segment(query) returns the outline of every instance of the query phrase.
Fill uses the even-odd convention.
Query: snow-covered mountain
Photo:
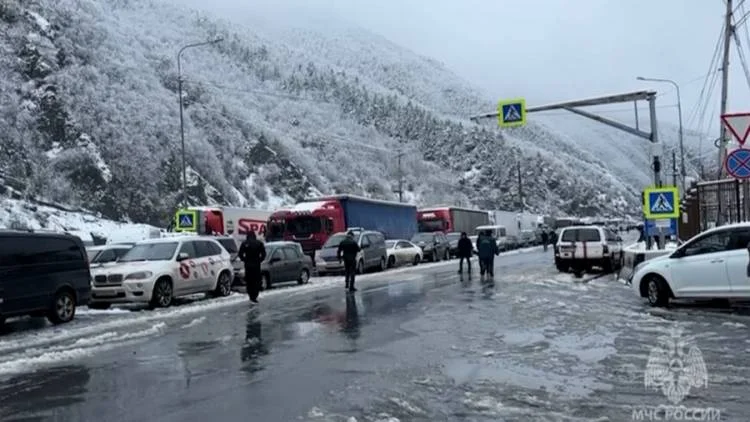
[[[434,60],[420,56],[367,31],[346,25],[299,29],[231,23],[171,2],[151,0],[4,0],[0,5],[0,171],[31,195],[88,208],[111,218],[163,224],[180,200],[181,160],[176,53],[185,44],[219,38],[223,42],[186,50],[182,56],[185,134],[189,195],[192,203],[221,203],[269,208],[321,193],[351,193],[392,200],[399,175],[404,177],[407,199],[420,205],[447,203],[497,209],[519,209],[517,163],[521,163],[523,200],[528,210],[583,215],[621,214],[637,211],[640,189],[651,180],[647,142],[577,117],[535,116],[527,127],[501,132],[490,126],[469,123],[467,115],[494,109],[489,99]],[[662,125],[662,140],[676,141],[676,129]],[[697,147],[699,135],[686,137],[691,151]],[[399,168],[398,151],[404,152]]]

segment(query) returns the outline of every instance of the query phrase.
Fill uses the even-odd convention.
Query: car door
[[[226,262],[223,260],[222,255],[225,251],[223,247],[218,242],[208,240],[200,242],[205,244],[205,246],[208,250],[207,260],[208,262],[208,272],[205,289],[213,290],[219,273]]]
[[[185,253],[189,258],[179,263],[180,266],[187,264],[190,275],[186,278],[179,277],[174,283],[174,288],[175,296],[189,294],[198,291],[198,287],[202,285],[203,280],[200,274],[200,268],[198,264],[198,256],[194,241],[182,241],[178,255]]]
[[[198,277],[196,279],[195,292],[203,292],[212,289],[215,279],[214,275],[216,272],[215,267],[220,259],[221,248],[215,249],[212,241],[205,240],[194,241],[196,252],[196,260]]]
[[[731,230],[731,237],[729,250],[724,254],[732,297],[745,298],[750,297],[750,274],[748,271],[750,268],[750,242],[750,228],[745,227],[737,228]]]
[[[367,235],[362,235],[360,239],[360,245],[362,252],[361,251],[363,258],[365,267],[368,268],[372,266],[372,257],[373,253],[371,249],[372,243]]]
[[[284,281],[288,280],[287,269],[285,266],[285,257],[282,251],[282,248],[278,247],[269,252],[269,256],[268,267],[271,280],[275,282],[280,281]]]
[[[728,295],[732,292],[727,270],[726,255],[730,242],[730,231],[725,229],[705,234],[681,248],[676,256],[670,259],[670,270],[672,277],[671,287],[676,297],[719,297]]]
[[[297,249],[291,246],[286,246],[282,248],[286,263],[287,271],[287,281],[294,281],[298,279],[301,273],[303,266],[303,257],[299,253]]]
[[[409,252],[409,245],[404,241],[400,241],[396,243],[394,256],[396,265],[400,265],[408,260],[407,256]]]

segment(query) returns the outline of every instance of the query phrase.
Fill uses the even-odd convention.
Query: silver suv
[[[384,234],[376,231],[358,230],[350,230],[354,232],[354,237],[361,249],[357,259],[357,271],[360,275],[369,269],[385,270],[387,266],[387,251]],[[343,272],[344,268],[343,263],[338,260],[337,254],[339,245],[346,236],[348,232],[341,232],[333,235],[326,241],[321,250],[316,252],[315,264],[319,275],[324,275],[330,272]]]

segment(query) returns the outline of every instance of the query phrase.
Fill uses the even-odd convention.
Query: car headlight
[[[137,272],[129,274],[125,277],[125,280],[140,280],[147,279],[153,276],[153,273],[149,271],[140,271],[142,272]]]

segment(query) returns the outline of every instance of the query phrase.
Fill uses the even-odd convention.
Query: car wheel
[[[611,256],[604,262],[603,267],[604,272],[608,274],[613,272],[614,270],[615,264],[615,260],[614,256]]]
[[[173,299],[173,290],[171,281],[165,278],[157,280],[157,281],[153,288],[151,303],[151,307],[159,307],[166,308],[172,305]]]
[[[110,308],[111,307],[111,303],[90,303],[86,306],[90,309],[99,310],[105,310]]]
[[[646,291],[648,300],[651,306],[665,307],[669,302],[669,288],[664,280],[657,276],[649,276],[644,282],[646,285]]]
[[[385,257],[381,257],[379,269],[381,272],[386,270],[387,268],[386,258]]]
[[[303,268],[298,279],[298,284],[303,285],[303,284],[307,284],[309,281],[310,275],[308,270]]]
[[[263,272],[261,276],[261,291],[271,289],[272,285],[272,283],[270,278],[270,274],[266,272]]]
[[[364,262],[363,260],[359,260],[357,264],[356,270],[357,274],[364,274],[365,271]]]
[[[394,256],[390,256],[388,259],[388,265],[387,263],[388,268],[392,268],[395,267],[395,258]]]
[[[416,266],[421,262],[421,257],[419,255],[415,255],[414,259],[413,260],[413,265]]]
[[[232,280],[228,272],[225,271],[220,274],[217,283],[216,287],[213,293],[214,297],[225,297],[231,295],[231,290]]]
[[[76,308],[76,299],[74,294],[71,290],[65,289],[57,292],[54,297],[51,307],[48,312],[47,317],[52,324],[57,324],[67,323],[74,319]]]

